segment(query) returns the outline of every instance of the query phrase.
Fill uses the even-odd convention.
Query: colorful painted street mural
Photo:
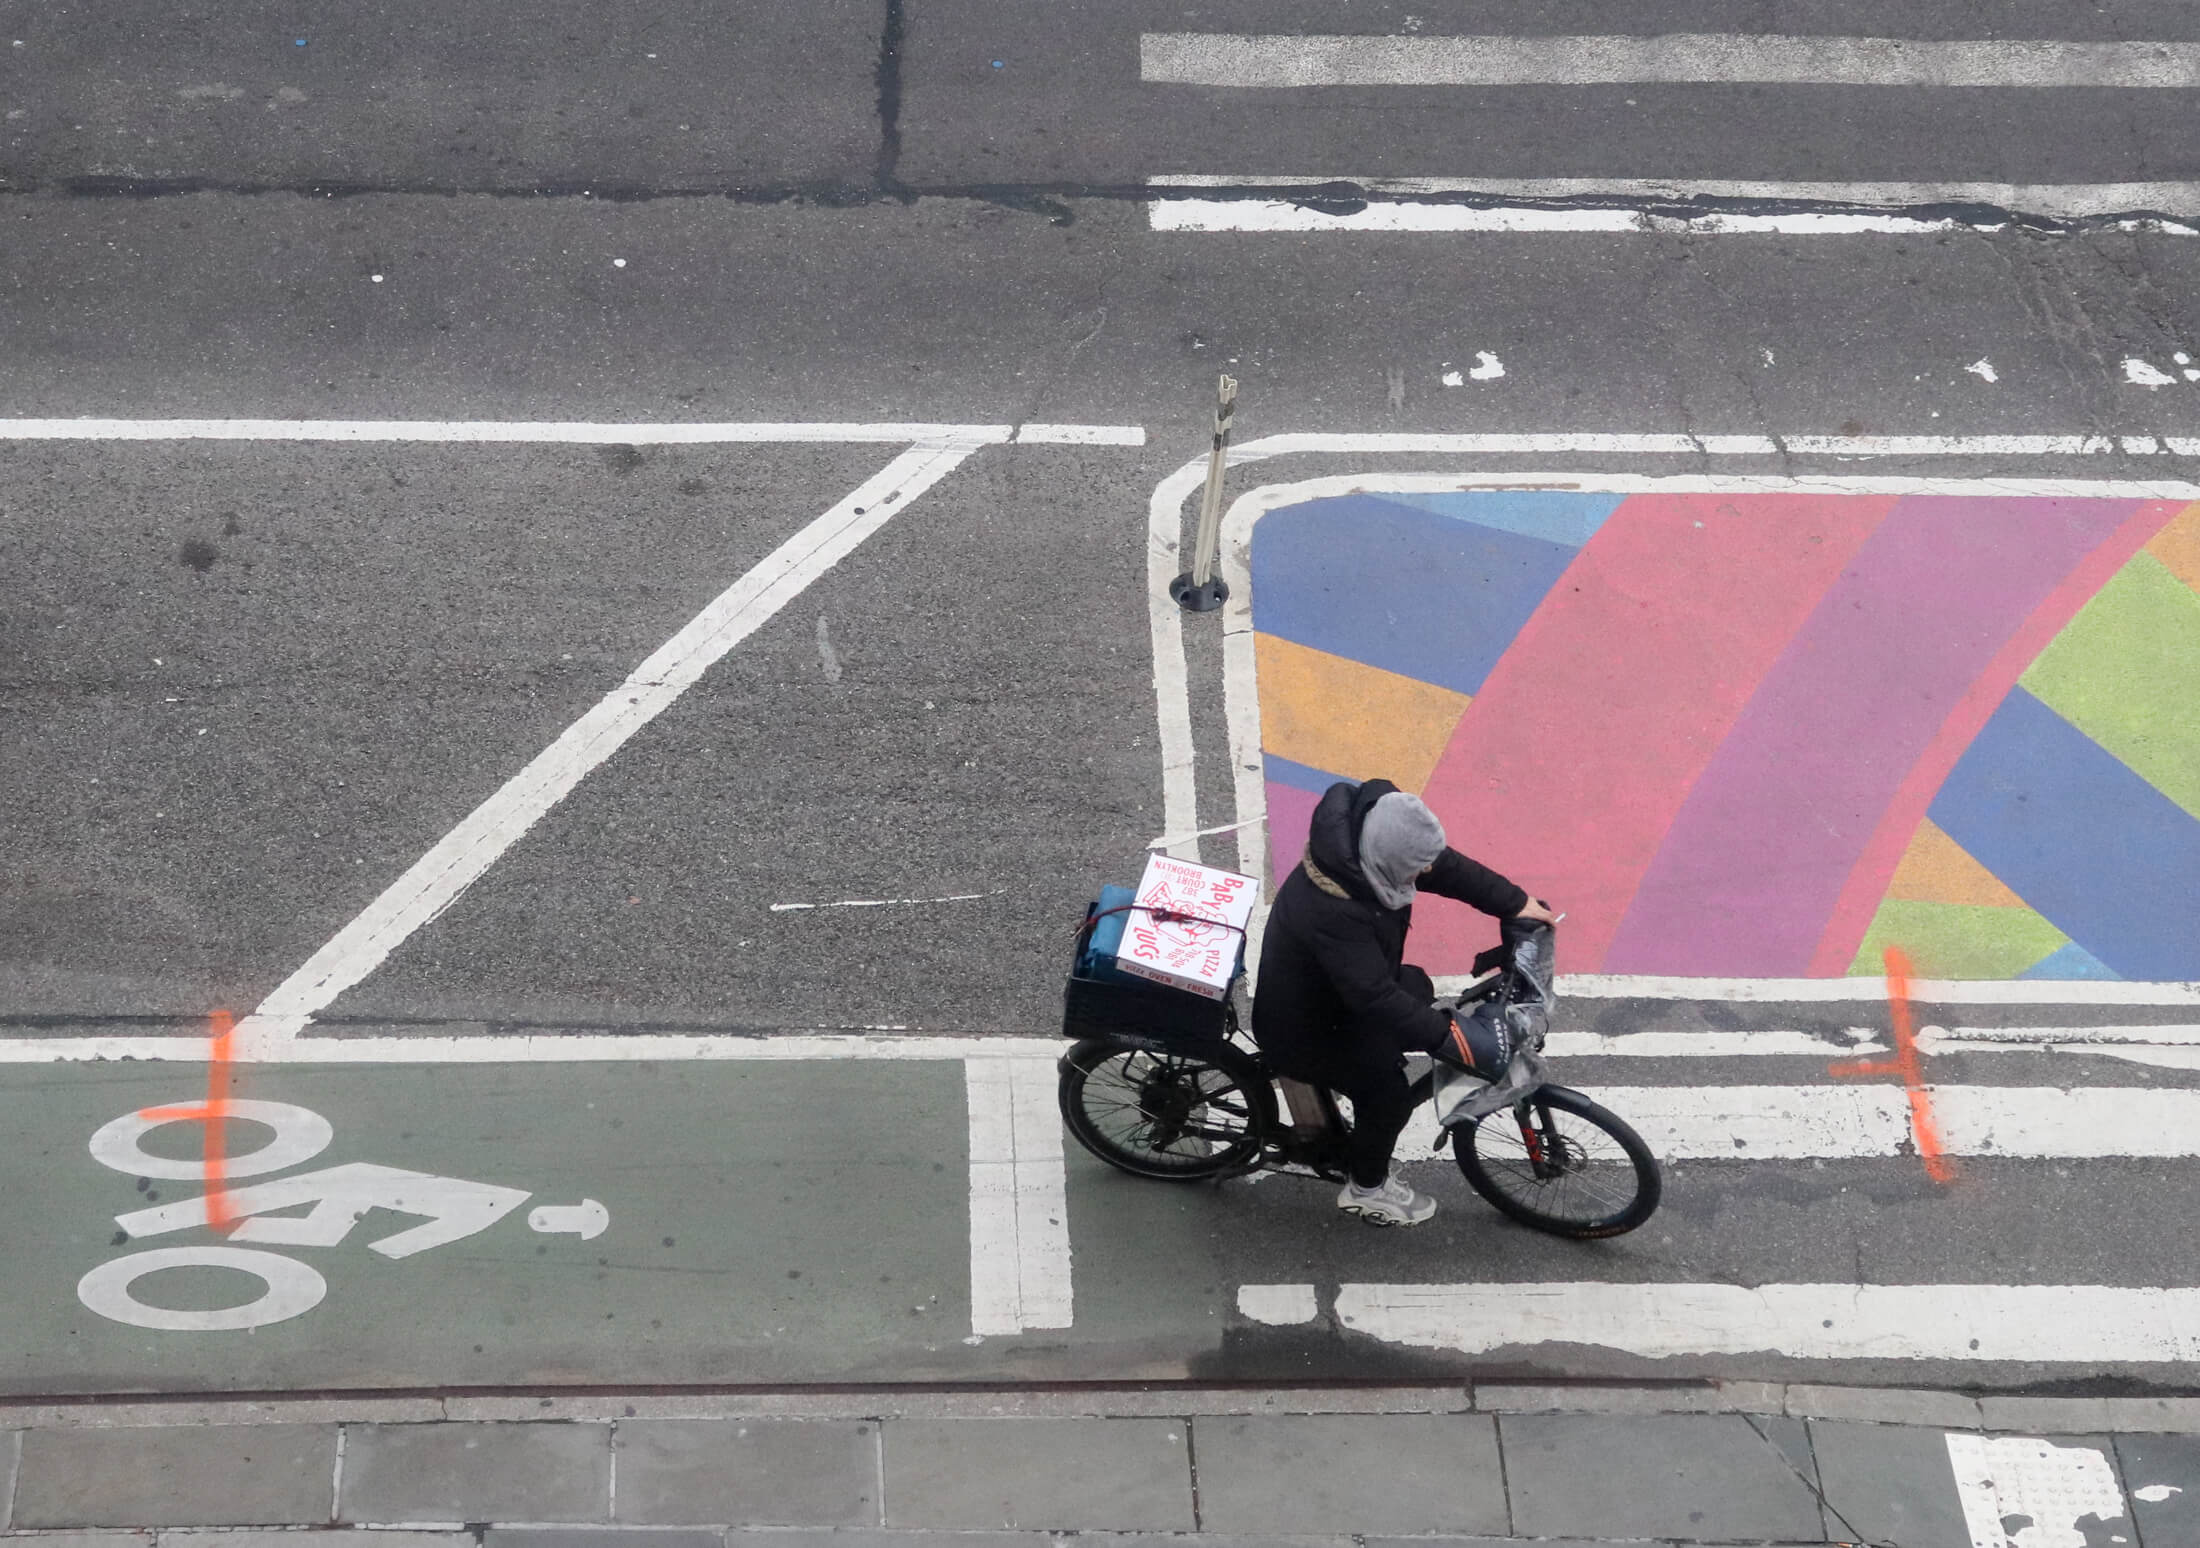
[[[1479,492],[1350,494],[1275,509],[1255,526],[1249,562],[1273,875],[1296,863],[1317,796],[1336,778],[1387,777],[1429,799],[1455,843],[1568,909],[1562,967],[1575,972],[1791,978],[1879,972],[1883,946],[1901,944],[1924,977],[2200,980],[2200,505],[2127,499],[1864,494]],[[1464,909],[1433,901],[1416,914],[1414,957],[1437,972],[1461,971],[1490,932]]]

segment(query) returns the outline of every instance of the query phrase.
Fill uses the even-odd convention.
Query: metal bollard
[[[1204,489],[1192,568],[1174,579],[1169,588],[1171,597],[1188,611],[1201,612],[1218,609],[1229,595],[1226,583],[1215,573],[1226,458],[1238,385],[1233,376],[1220,376],[1208,475]]]

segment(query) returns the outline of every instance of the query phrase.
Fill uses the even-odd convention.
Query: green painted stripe
[[[2047,647],[2020,680],[2027,690],[2194,816],[2200,817],[2200,664],[2200,597],[2151,554],[2141,552],[2100,591]]]
[[[1851,975],[1875,975],[1884,971],[1883,950],[1898,945],[1909,955],[1913,970],[1920,977],[1950,979],[2010,979],[2068,942],[2068,937],[2031,909],[1887,899],[1882,903],[1849,970]]]

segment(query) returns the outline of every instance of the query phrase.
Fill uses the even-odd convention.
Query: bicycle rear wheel
[[[1452,1130],[1454,1157],[1470,1185],[1498,1210],[1526,1226],[1571,1239],[1593,1239],[1620,1235],[1639,1227],[1657,1209],[1662,1193],[1662,1174],[1648,1147],[1626,1122],[1578,1092],[1547,1086],[1516,1106]]]
[[[1265,1135],[1273,1128],[1272,1098],[1256,1064],[1226,1044],[1169,1050],[1111,1038],[1095,1038],[1075,1044],[1061,1060],[1058,1093],[1064,1121],[1078,1142],[1101,1160],[1133,1175],[1172,1180],[1197,1180],[1248,1169],[1259,1161]]]

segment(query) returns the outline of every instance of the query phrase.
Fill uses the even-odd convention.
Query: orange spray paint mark
[[[226,1127],[234,1091],[233,1016],[225,1010],[216,1010],[211,1017],[207,1097],[202,1104],[141,1109],[140,1117],[153,1120],[198,1121],[203,1125],[203,1167],[209,1223],[214,1231],[226,1234],[238,1220],[226,1186]]]
[[[1884,1059],[1838,1061],[1828,1066],[1828,1073],[1837,1077],[1895,1075],[1902,1080],[1907,1094],[1913,1138],[1928,1175],[1938,1183],[1952,1182],[1956,1171],[1941,1142],[1917,1044],[1910,995],[1911,963],[1900,947],[1888,947],[1884,955],[1894,1050]]]

